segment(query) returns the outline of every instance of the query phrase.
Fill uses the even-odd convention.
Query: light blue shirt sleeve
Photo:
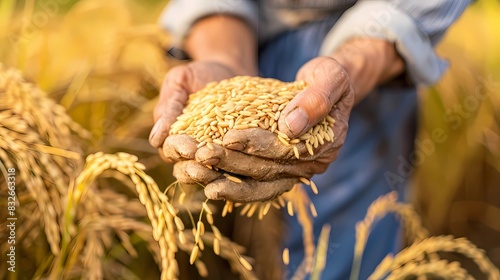
[[[191,27],[197,20],[206,16],[217,14],[227,14],[239,17],[248,22],[257,31],[258,17],[258,11],[256,3],[254,1],[244,0],[171,0],[161,15],[159,22],[162,27],[169,31],[175,45],[179,46],[187,35]]]
[[[398,53],[402,56],[406,63],[408,73],[413,82],[419,85],[429,85],[438,81],[448,67],[447,62],[439,58],[435,52],[433,47],[442,37],[449,26],[459,17],[470,2],[470,0],[367,0],[359,1],[342,15],[340,19],[325,38],[320,51],[320,55],[330,55],[344,42],[354,37],[368,37],[385,39],[394,43]],[[359,46],[361,48],[370,46]]]

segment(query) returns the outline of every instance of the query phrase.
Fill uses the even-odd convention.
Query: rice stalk
[[[82,171],[75,181],[74,185],[69,189],[66,209],[63,239],[61,256],[58,257],[58,263],[53,271],[52,276],[54,278],[61,273],[64,268],[64,262],[68,251],[69,241],[74,237],[74,226],[73,222],[75,218],[77,208],[84,201],[90,187],[97,177],[109,169],[114,169],[128,176],[135,185],[140,202],[145,206],[147,215],[151,222],[152,226],[153,237],[159,242],[161,259],[162,273],[162,279],[172,279],[177,274],[177,270],[171,268],[175,262],[175,252],[177,248],[175,241],[175,236],[173,230],[173,221],[175,213],[172,213],[167,210],[173,208],[164,193],[160,191],[154,180],[144,172],[144,167],[141,163],[137,162],[137,157],[124,153],[118,153],[114,155],[98,153],[88,156],[84,167]],[[106,235],[96,238],[93,232],[89,232],[86,244],[91,247],[85,247],[84,256],[90,254],[85,252],[92,252],[93,256],[84,261],[84,266],[93,271],[99,259],[102,258],[103,247],[110,247],[97,245]],[[103,275],[95,271],[91,278],[94,279],[101,279]]]
[[[329,246],[329,241],[331,226],[329,225],[324,225],[321,231],[318,243],[316,254],[314,260],[314,267],[311,274],[311,280],[321,280],[321,275],[326,265],[327,258]]]
[[[20,220],[19,231],[19,243],[25,237],[34,241],[38,230],[43,229],[53,255],[58,255],[60,251],[60,241],[61,235],[59,223],[62,218],[62,210],[60,199],[65,192],[69,181],[73,176],[73,171],[82,165],[80,137],[88,137],[88,133],[66,115],[64,108],[47,98],[44,93],[33,85],[25,81],[20,72],[14,69],[6,68],[0,64],[0,159],[4,165],[15,168],[18,179],[16,193],[23,207],[17,211]],[[23,210],[30,208],[34,212],[28,213]],[[7,249],[2,244],[2,251]]]
[[[307,194],[301,184],[296,184],[292,190],[282,195],[288,202],[292,202],[293,207],[296,213],[299,222],[302,228],[303,232],[304,258],[292,279],[302,279],[311,272],[314,261],[315,248],[312,216],[308,210],[310,209],[309,205],[311,204]]]
[[[371,204],[364,219],[356,224],[356,241],[354,251],[354,257],[350,279],[358,279],[365,247],[371,230],[374,223],[384,217],[388,213],[393,212],[401,219],[405,226],[405,230],[407,237],[410,242],[418,242],[429,236],[428,231],[423,227],[420,219],[411,206],[400,203],[397,202],[397,192],[392,192],[380,197]]]
[[[245,253],[245,248],[235,243],[228,238],[221,235],[217,228],[212,228],[212,232],[206,232],[202,237],[204,241],[207,245],[212,246],[217,242],[220,244],[220,251],[218,255],[228,261],[231,268],[246,279],[258,279],[252,270],[247,267],[243,266],[241,262],[242,258],[242,254]],[[195,240],[193,236],[189,230],[185,230],[186,242],[179,244],[179,249],[189,254],[191,254],[193,246],[195,245]],[[201,259],[196,260],[201,262],[203,257],[201,255]]]
[[[438,279],[453,280],[457,279],[466,280],[472,280],[474,279],[466,270],[462,268],[458,262],[449,263],[445,260],[436,261],[422,264],[411,263],[400,268],[394,271],[384,279],[390,280],[419,278],[429,279]]]
[[[372,275],[370,279],[378,279],[410,263],[414,263],[415,260],[422,259],[424,263],[429,262],[425,260],[425,254],[444,252],[458,253],[474,261],[480,269],[489,279],[494,280],[500,279],[500,273],[498,269],[488,258],[482,250],[478,248],[465,238],[457,238],[455,239],[451,236],[436,236],[434,237],[430,237],[420,242],[413,244],[399,253],[394,257],[387,257],[377,268]],[[433,263],[438,261],[431,261],[428,263]]]

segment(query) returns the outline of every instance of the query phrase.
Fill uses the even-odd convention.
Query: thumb
[[[158,103],[155,108],[154,113],[155,123],[151,131],[149,138],[149,142],[153,147],[158,148],[162,146],[165,140],[169,134],[170,127],[176,120],[179,115],[181,115],[186,102],[188,97],[188,93],[181,89],[176,89],[167,93],[170,93],[167,95],[161,95]]]
[[[303,79],[309,86],[293,98],[283,111],[278,122],[278,127],[280,131],[286,134],[291,138],[299,137],[323,119],[350,88],[350,83],[349,78],[343,67],[334,60],[330,58],[317,58],[304,65],[302,69],[298,73],[297,77]]]

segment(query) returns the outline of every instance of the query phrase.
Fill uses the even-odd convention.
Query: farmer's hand
[[[226,134],[223,140],[224,147],[214,145],[214,151],[203,147],[194,154],[200,166],[207,164],[244,177],[254,181],[250,184],[243,184],[236,190],[247,195],[245,201],[265,200],[270,197],[263,195],[257,190],[264,186],[273,188],[265,192],[277,194],[290,189],[300,176],[308,178],[314,174],[324,172],[328,166],[336,157],[345,139],[349,115],[354,103],[363,99],[376,85],[394,78],[404,70],[404,63],[396,52],[393,45],[383,40],[367,38],[357,38],[344,45],[333,55],[334,59],[327,57],[316,58],[304,65],[297,75],[297,80],[304,80],[309,84],[308,88],[294,98],[283,111],[279,120],[279,130],[293,138],[302,134],[328,114],[336,120],[333,131],[335,135],[333,143],[327,142],[315,149],[312,156],[307,153],[303,144],[298,144],[300,159],[295,158],[291,148],[282,144],[273,133],[260,129],[252,129],[241,131],[232,131]],[[216,176],[194,176],[199,182],[201,177],[208,178],[205,192],[208,197],[215,199],[241,200],[241,193],[233,192],[234,184],[226,179],[221,181],[220,173]],[[354,91],[351,82],[356,84],[356,97]]]
[[[270,199],[290,189],[298,182],[300,177],[310,177],[315,174],[324,172],[329,164],[334,160],[345,139],[349,114],[353,104],[354,97],[348,75],[336,61],[330,58],[316,58],[303,66],[296,79],[306,81],[310,86],[294,98],[284,110],[279,122],[279,129],[294,138],[302,134],[329,114],[336,120],[333,130],[335,135],[334,142],[326,142],[314,150],[314,155],[310,155],[303,143],[297,144],[299,159],[295,157],[292,146],[286,146],[279,141],[274,133],[258,128],[243,130],[230,130],[223,138],[223,146],[213,144],[213,150],[205,146],[198,149],[194,156],[197,162],[192,161],[175,164],[174,175],[178,180],[187,183],[197,182],[206,185],[205,194],[212,199],[227,199],[233,201],[261,201]],[[196,143],[185,136],[173,136],[168,138],[164,145],[164,153],[174,161],[192,159],[194,148],[184,149],[189,145],[195,147]],[[222,173],[208,169],[206,164],[237,175],[243,182],[237,183],[225,178]],[[178,143],[188,143],[193,142],[179,147]]]
[[[212,151],[201,149],[195,155],[198,162],[208,162],[221,169],[260,180],[273,180],[273,178],[284,178],[309,177],[314,174],[324,172],[330,163],[334,161],[345,139],[349,115],[354,104],[360,101],[377,86],[393,79],[404,72],[404,62],[398,54],[393,44],[382,39],[360,37],[349,40],[333,53],[331,57],[321,57],[313,59],[304,65],[297,74],[297,80],[305,80],[310,86],[295,97],[287,106],[282,113],[278,123],[279,129],[290,137],[296,137],[302,134],[329,113],[336,121],[333,129],[335,137],[333,143],[327,142],[314,150],[314,155],[310,156],[302,144],[298,145],[300,159],[295,159],[290,147],[283,145],[274,135],[267,131],[259,129],[254,129],[242,131],[231,131],[225,135],[223,141],[224,149],[216,149]]]
[[[205,161],[201,163],[195,160],[195,155],[197,143],[195,139],[187,135],[170,135],[166,140],[163,146],[163,155],[170,161],[176,162],[174,166],[173,174],[179,183],[188,184],[200,184],[205,186],[205,193],[208,198],[213,199],[227,199],[234,202],[243,202],[264,201],[272,199],[291,189],[295,183],[299,181],[297,177],[272,178],[264,181],[255,179],[265,179],[265,176],[246,177],[238,176],[241,182],[235,182],[229,179],[224,176],[224,171],[217,171],[206,166],[217,163],[214,159]],[[214,149],[218,153],[222,153],[226,148],[213,143]],[[200,148],[201,154],[212,151],[205,146]],[[239,163],[238,152],[230,151],[236,153],[234,161]],[[229,162],[231,159],[231,155],[227,155]],[[255,163],[249,162],[248,165],[252,165]],[[274,138],[276,134],[272,134]],[[254,164],[261,164],[257,162]]]
[[[201,89],[209,82],[218,81],[238,75],[233,69],[219,62],[205,61],[199,61],[178,66],[171,69],[167,74],[164,79],[160,94],[158,103],[154,110],[154,116],[155,124],[152,129],[149,140],[152,146],[156,148],[160,148],[169,134],[170,127],[176,120],[176,119],[182,112],[188,99],[189,94]]]
[[[305,64],[298,73],[297,80],[305,80],[309,86],[292,100],[283,111],[278,122],[279,130],[285,133],[291,138],[295,138],[303,134],[320,121],[328,114],[336,120],[333,130],[334,134],[334,142],[325,141],[314,150],[314,155],[309,154],[308,150],[303,142],[296,144],[299,155],[299,160],[294,154],[293,145],[287,146],[280,142],[274,133],[258,128],[242,130],[230,130],[223,138],[223,147],[215,145],[213,150],[202,146],[195,154],[196,161],[203,165],[210,165],[226,171],[266,183],[286,179],[287,186],[280,184],[274,184],[279,188],[279,192],[289,189],[302,177],[310,178],[312,175],[324,172],[330,163],[336,159],[338,152],[345,140],[348,124],[349,115],[354,103],[354,94],[349,77],[343,67],[335,59],[324,57],[319,57]],[[215,198],[222,193],[223,188],[219,182],[216,194],[210,188],[204,192]],[[259,200],[258,194],[254,194],[252,199]],[[226,194],[223,198],[233,199]]]
[[[213,150],[203,146],[195,153],[196,160],[202,164],[208,164],[226,171],[260,180],[270,180],[287,177],[310,177],[315,174],[324,172],[329,164],[334,161],[340,148],[344,142],[348,126],[349,115],[354,102],[354,95],[348,74],[338,62],[331,58],[321,57],[312,60],[303,66],[297,74],[297,80],[304,80],[309,86],[295,97],[284,109],[278,122],[278,128],[292,139],[300,136],[320,121],[328,114],[333,117],[336,121],[333,127],[334,142],[325,141],[314,150],[314,155],[309,154],[303,142],[296,144],[299,154],[299,160],[294,156],[293,145],[287,146],[280,142],[275,134],[267,130],[257,128],[242,130],[228,130],[223,139],[223,145],[225,149],[215,145]]]
[[[155,124],[150,135],[150,144],[157,148],[161,147],[169,132],[171,125],[181,113],[190,94],[202,88],[209,82],[218,81],[240,75],[255,75],[257,71],[256,59],[257,47],[256,34],[244,20],[228,15],[215,15],[203,18],[196,22],[190,29],[189,35],[185,39],[184,48],[195,62],[179,66],[172,69],[167,73],[162,86],[158,103],[154,111]]]

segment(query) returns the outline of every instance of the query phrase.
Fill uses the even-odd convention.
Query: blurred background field
[[[91,136],[82,147],[84,155],[99,151],[110,153],[122,151],[137,155],[147,169],[147,173],[154,178],[161,189],[172,182],[171,167],[162,163],[155,150],[148,145],[147,137],[152,124],[152,112],[163,75],[176,63],[165,58],[165,50],[169,45],[169,37],[155,24],[167,0],[38,0],[0,0],[0,64],[21,70],[25,78],[37,85],[51,98],[63,106],[72,118],[90,132]],[[484,248],[496,265],[500,265],[500,54],[500,2],[495,0],[480,0],[474,2],[460,19],[449,31],[437,50],[452,66],[441,82],[432,88],[421,90],[419,128],[417,152],[415,158],[415,169],[410,170],[414,179],[411,198],[432,234],[450,234],[467,237],[479,247]],[[157,265],[147,259],[135,261],[134,269],[157,276]],[[434,140],[433,135],[438,130],[440,142]]]

